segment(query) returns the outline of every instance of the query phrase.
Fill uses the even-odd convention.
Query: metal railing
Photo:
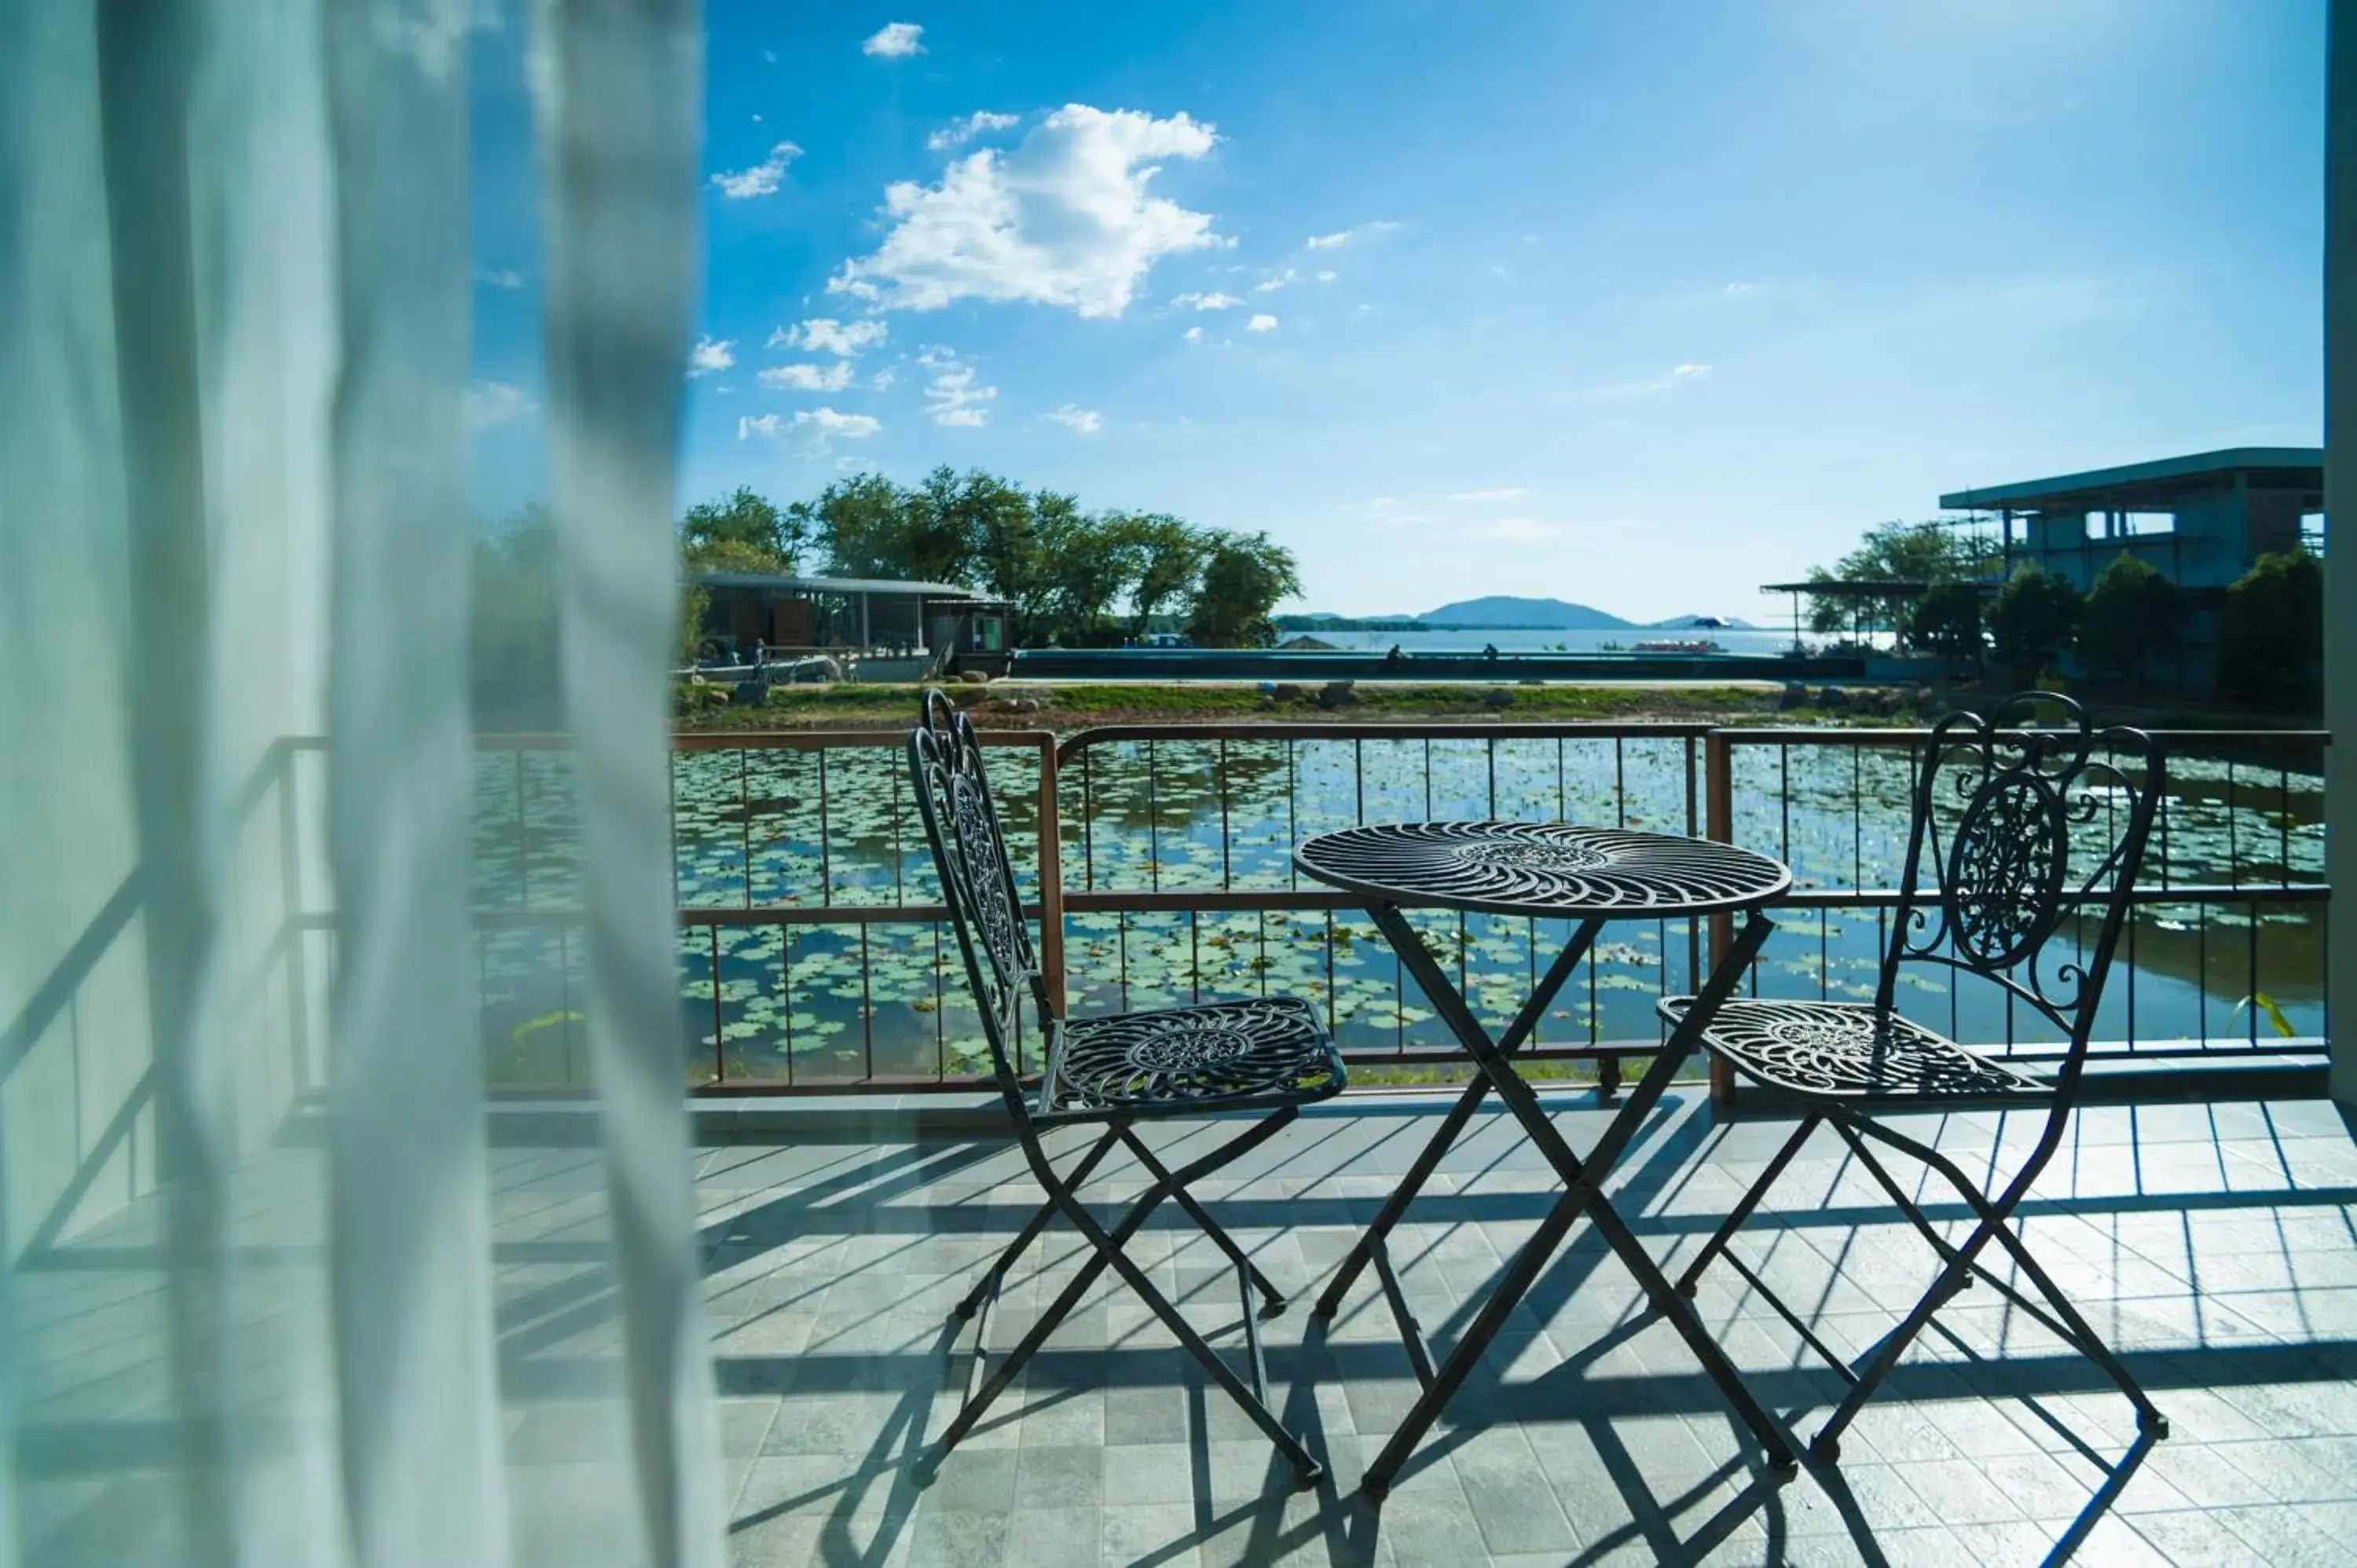
[[[1503,723],[1107,725],[1057,739],[1043,731],[984,733],[1051,987],[1079,1013],[1286,991],[1317,1001],[1354,1064],[1416,1072],[1462,1059],[1349,896],[1301,883],[1289,864],[1292,843],[1327,827],[1414,817],[1495,816],[1613,822],[1746,843],[1795,865],[1796,889],[1750,983],[1759,993],[1850,995],[1884,935],[1921,730]],[[672,810],[692,1089],[724,1093],[969,1087],[981,1081],[980,1036],[907,782],[897,731],[680,736]],[[2098,1028],[2101,1054],[2155,1058],[2319,1049],[2323,1030],[2322,886],[2317,732],[2168,733],[2173,774],[2139,904]],[[486,1041],[495,1057],[530,1025],[565,1049],[507,1050],[509,1079],[536,1083],[574,1070],[570,887],[560,756],[546,742],[487,740],[479,788],[482,940],[540,942],[535,961],[485,969]],[[1652,999],[1692,984],[1717,932],[1693,919],[1603,942],[1528,1047],[1534,1058],[1587,1061],[1605,1085],[1660,1042]],[[1420,915],[1485,1012],[1507,1012],[1555,934],[1524,919]],[[2049,1042],[1955,994],[1907,1000],[1975,1045],[2032,1055]]]

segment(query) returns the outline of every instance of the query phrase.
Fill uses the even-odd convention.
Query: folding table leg
[[[1468,1123],[1491,1087],[1487,1074],[1478,1071],[1410,1168],[1385,1200],[1375,1219],[1355,1245],[1313,1309],[1317,1317],[1330,1320],[1363,1268],[1394,1229]],[[1495,1047],[1499,1054],[1512,1053],[1527,1038],[1585,955],[1606,922],[1591,918],[1581,922],[1569,943],[1550,966]]]
[[[1652,1305],[1664,1312],[1781,1474],[1797,1468],[1791,1444],[1608,1200],[1597,1190],[1701,1037],[1701,1034],[1773,929],[1772,922],[1755,911],[1649,1069],[1584,1163],[1569,1149],[1529,1084],[1515,1075],[1438,963],[1395,909],[1377,909],[1376,918],[1434,1005],[1458,1036],[1567,1187],[1534,1237],[1509,1265],[1506,1273],[1366,1474],[1363,1486],[1380,1498],[1429,1425],[1457,1391],[1581,1212],[1589,1209],[1600,1231],[1634,1274]]]

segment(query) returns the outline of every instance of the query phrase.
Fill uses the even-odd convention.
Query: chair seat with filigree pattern
[[[2006,1097],[2050,1092],[2048,1087],[1895,1014],[1879,1014],[1871,1004],[1737,998],[1726,1002],[1703,1033],[1704,1044],[1744,1075],[1765,1086],[1803,1095],[1853,1098]],[[1674,1025],[1692,999],[1674,996],[1661,1003],[1661,1013]]]
[[[1063,1114],[1117,1110],[1131,1112],[1302,1104],[1332,1096],[1347,1085],[1346,1071],[1311,1003],[1282,996],[1071,1020],[1062,1025],[1052,1073],[1043,1093],[1043,1112]]]

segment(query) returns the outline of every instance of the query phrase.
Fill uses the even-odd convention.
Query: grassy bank
[[[1640,684],[1361,683],[1346,703],[1324,706],[1318,686],[1281,687],[1279,695],[1265,694],[1254,684],[1207,682],[1071,683],[1005,682],[948,690],[984,726],[1067,729],[1100,725],[1150,722],[1616,721],[1755,722],[1776,714],[1780,689],[1768,683]],[[721,705],[679,719],[680,729],[697,732],[905,726],[915,713],[920,687],[914,684],[845,683],[776,688],[764,706]]]

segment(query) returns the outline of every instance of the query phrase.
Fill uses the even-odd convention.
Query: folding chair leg
[[[1103,1273],[1108,1262],[1108,1249],[1117,1249],[1134,1236],[1164,1195],[1158,1185],[1137,1201],[1110,1235],[1090,1224],[1091,1240],[1095,1251],[981,1385],[972,1392],[932,1448],[924,1468],[929,1471],[966,1434]],[[1046,1209],[1059,1209],[1060,1197],[1077,1208],[1077,1201],[1061,1193],[1051,1196]],[[974,1354],[982,1357],[985,1348],[978,1344]]]
[[[1053,1202],[1045,1201],[1002,1254],[981,1275],[969,1294],[952,1309],[957,1319],[970,1319],[986,1297],[992,1294],[1006,1274],[1028,1247],[1040,1234],[1054,1213]],[[1077,1189],[1123,1135],[1121,1125],[1107,1131],[1066,1180]]]
[[[1196,1222],[1200,1230],[1252,1283],[1264,1297],[1263,1317],[1273,1317],[1281,1313],[1286,1302],[1283,1294],[1252,1262],[1234,1240],[1169,1172],[1133,1130],[1125,1130],[1121,1135],[1137,1159],[1159,1180],[1169,1187],[1171,1199]],[[1298,1112],[1289,1108],[1275,1120],[1281,1122],[1292,1121]]]
[[[2138,1430],[2164,1439],[2169,1435],[2169,1422],[2112,1349],[2100,1337],[2073,1304],[2029,1252],[2026,1243],[2008,1225],[1999,1224],[1996,1238],[2045,1297],[2071,1331],[2065,1337],[2109,1375],[2137,1411]]]
[[[1735,1233],[1744,1225],[1824,1118],[1822,1112],[1812,1110],[1711,1238],[1675,1281],[1676,1293],[1690,1299],[1695,1295],[1698,1280],[1712,1261],[1726,1249]]]
[[[1193,1328],[1135,1263],[1116,1249],[1103,1254],[1120,1274],[1279,1450],[1293,1463],[1297,1485],[1307,1487],[1322,1474],[1323,1466],[1300,1441],[1286,1429],[1259,1396]],[[1103,1234],[1089,1217],[1073,1204],[1067,1210],[1086,1233]]]
[[[1301,1485],[1313,1483],[1323,1468],[1303,1444],[1282,1426],[1257,1391],[1236,1375],[1123,1251],[1162,1200],[1236,1159],[1282,1129],[1293,1117],[1285,1113],[1264,1120],[1226,1144],[1174,1172],[1153,1161],[1157,1179],[1109,1233],[1075,1197],[1080,1182],[1124,1133],[1125,1122],[1110,1130],[1070,1177],[1058,1177],[1033,1143],[1026,1151],[1049,1197],[1041,1212],[985,1276],[985,1287],[1044,1226],[1048,1214],[1062,1214],[1082,1234],[1093,1253],[1011,1351],[971,1393],[947,1428],[916,1464],[920,1477],[929,1477],[942,1459],[970,1431],[1108,1267],[1114,1269],[1293,1463]],[[1256,1342],[1247,1321],[1247,1344],[1254,1348],[1257,1378]],[[979,1287],[974,1294],[978,1301],[987,1291]]]
[[[1989,1228],[1985,1222],[1959,1251],[1954,1261],[1944,1266],[1932,1284],[1904,1320],[1879,1343],[1865,1369],[1857,1373],[1846,1393],[1809,1444],[1813,1455],[1828,1463],[1838,1463],[1841,1434],[1896,1365],[1900,1357],[1934,1316],[1970,1277],[1973,1260],[1989,1237]]]
[[[1957,1249],[1934,1228],[1884,1166],[1869,1151],[1860,1133],[1845,1120],[1835,1116],[1832,1123],[1864,1167],[1872,1175],[1896,1206],[1945,1263],[1953,1263],[1958,1256]],[[1967,1272],[1959,1289],[1971,1284],[1974,1273]],[[1959,1182],[1961,1174],[1942,1170],[1953,1182]]]

